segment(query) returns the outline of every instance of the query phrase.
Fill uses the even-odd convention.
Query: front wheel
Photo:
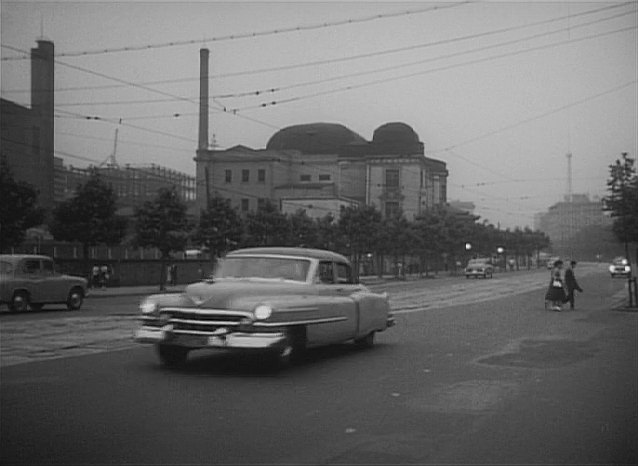
[[[370,348],[374,346],[375,331],[372,331],[365,336],[361,338],[357,339],[355,339],[355,344],[360,347],[363,348]]]
[[[79,310],[81,307],[83,302],[84,294],[82,290],[78,288],[73,288],[69,293],[67,300],[67,310]]]
[[[187,358],[189,350],[188,348],[179,346],[167,345],[159,344],[161,345],[156,345],[157,352],[160,360],[163,365],[167,367],[176,367],[184,364]]]
[[[9,305],[10,310],[16,312],[24,312],[28,310],[29,304],[29,297],[27,293],[22,291],[15,292]]]

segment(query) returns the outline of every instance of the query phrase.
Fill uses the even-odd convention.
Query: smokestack
[[[38,187],[40,191],[39,202],[42,207],[49,209],[53,207],[54,197],[54,44],[50,40],[38,39],[36,48],[31,48],[31,108],[37,122],[32,128],[33,145],[37,155],[38,173],[40,180]]]
[[[209,58],[209,50],[203,47],[200,51],[200,94],[199,117],[199,137],[198,150],[206,150],[208,146],[209,102],[208,74]]]

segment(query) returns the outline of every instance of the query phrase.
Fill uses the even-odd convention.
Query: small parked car
[[[265,248],[238,249],[220,260],[211,279],[189,285],[182,294],[161,294],[149,296],[140,304],[141,324],[134,337],[137,342],[154,344],[162,365],[172,366],[184,363],[190,350],[207,349],[265,353],[277,367],[285,366],[307,348],[349,341],[365,347],[373,346],[376,332],[381,332],[395,324],[386,293],[380,294],[372,292],[365,286],[355,280],[350,262],[344,256],[329,251],[301,248]]]
[[[493,278],[493,266],[490,259],[483,259],[479,258],[477,259],[471,259],[468,263],[465,269],[465,274],[466,278],[474,277]]]
[[[631,266],[628,260],[624,257],[615,257],[609,267],[609,271],[611,275],[611,278],[615,278],[617,276],[626,277],[630,276],[631,272]]]
[[[44,305],[51,304],[65,304],[69,310],[79,310],[87,293],[87,279],[80,277],[67,275],[57,272],[53,259],[47,256],[39,255],[0,255],[0,304],[7,304],[11,311],[41,310]]]

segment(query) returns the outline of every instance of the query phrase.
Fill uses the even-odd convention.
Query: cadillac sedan
[[[341,255],[323,250],[296,248],[249,248],[232,252],[219,262],[212,279],[189,285],[183,294],[151,295],[140,304],[141,324],[135,335],[135,340],[141,343],[152,343],[155,347],[162,364],[172,366],[184,363],[190,350],[203,349],[266,352],[278,366],[286,366],[295,355],[300,354],[307,348],[348,341],[353,341],[360,346],[373,346],[376,333],[394,325],[387,294],[375,294],[355,280],[350,262]]]

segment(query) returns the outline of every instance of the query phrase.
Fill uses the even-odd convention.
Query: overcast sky
[[[637,2],[629,2],[278,2],[201,2],[1,2],[2,97],[29,106],[30,65],[19,50],[28,51],[42,34],[56,45],[56,153],[72,166],[102,163],[112,153],[115,129],[120,128],[116,159],[121,164],[159,164],[191,174],[195,173],[194,155],[197,143],[199,48],[210,48],[211,133],[221,149],[239,144],[262,149],[277,128],[309,122],[340,122],[368,140],[379,125],[397,120],[412,126],[424,143],[427,156],[445,161],[449,170],[448,198],[473,201],[481,218],[504,227],[533,225],[533,214],[562,199],[567,190],[567,152],[573,153],[573,192],[604,196],[609,165],[624,152],[637,156]]]

